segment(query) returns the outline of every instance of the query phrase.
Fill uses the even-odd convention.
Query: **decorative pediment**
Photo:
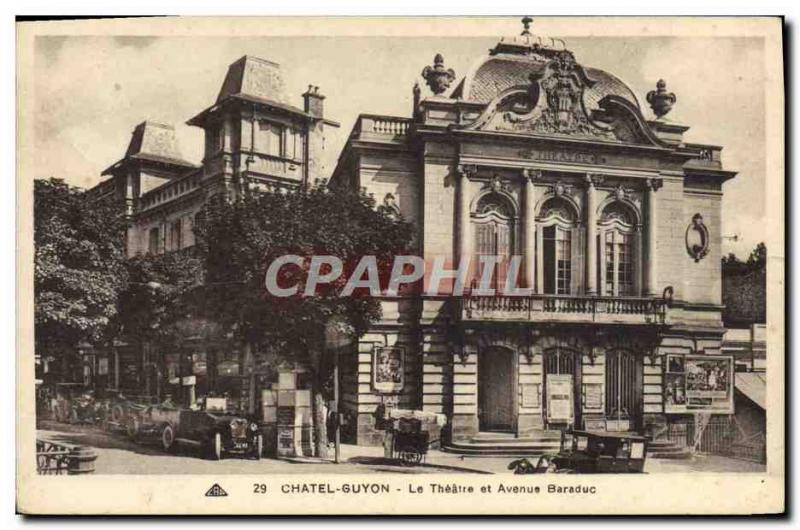
[[[584,91],[593,87],[595,83],[575,60],[571,51],[559,51],[541,70],[530,75],[529,84],[512,87],[499,94],[485,109],[479,118],[464,128],[470,130],[497,131],[549,136],[566,136],[597,140],[668,147],[656,137],[636,106],[617,96],[606,96],[599,103],[600,109],[589,113],[584,103]]]

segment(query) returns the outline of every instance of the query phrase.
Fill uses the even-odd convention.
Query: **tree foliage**
[[[741,275],[760,270],[765,269],[766,265],[767,250],[765,245],[762,241],[752,250],[746,261],[742,261],[733,253],[729,253],[727,257],[722,257],[722,269],[723,275]]]
[[[60,179],[35,180],[34,187],[34,244],[35,339],[37,350],[54,352],[75,347],[80,341],[98,342],[108,337],[117,311],[117,295],[126,283],[123,242],[125,224],[115,204],[90,202],[83,190],[68,185]]]
[[[128,282],[126,288],[120,293],[118,323],[119,333],[131,341],[140,342],[146,341],[159,343],[163,345],[176,343],[187,334],[192,334],[192,330],[186,329],[189,322],[198,314],[194,293],[202,281],[202,265],[192,248],[156,255],[148,254],[131,257],[126,263]]]
[[[339,296],[344,285],[344,278],[308,297],[300,295],[284,298],[269,297],[264,286],[265,272],[273,259],[288,254],[304,256],[333,255],[343,260],[346,273],[364,255],[376,256],[381,271],[385,271],[395,255],[407,253],[412,239],[412,227],[388,208],[376,205],[374,199],[362,193],[329,188],[322,182],[310,187],[288,192],[270,192],[249,195],[238,201],[216,200],[207,204],[198,227],[199,250],[206,274],[204,309],[208,315],[220,319],[243,340],[255,344],[268,342],[277,349],[299,355],[320,348],[326,322],[335,317],[351,326],[359,335],[381,316],[379,301],[358,291],[348,297]],[[307,269],[281,268],[283,282],[304,284]]]

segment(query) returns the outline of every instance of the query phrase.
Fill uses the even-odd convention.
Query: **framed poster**
[[[547,418],[549,422],[556,423],[569,423],[573,421],[573,413],[574,409],[573,382],[571,374],[548,374],[547,379]]]
[[[582,385],[583,399],[583,409],[589,411],[603,411],[603,383],[585,383]]]
[[[702,412],[733,413],[733,358],[729,356],[681,355],[668,355],[664,381],[664,404],[666,413],[685,413]]]
[[[540,408],[540,384],[521,384],[522,395],[521,406],[525,408]]]
[[[380,393],[397,393],[401,391],[404,385],[404,348],[399,346],[375,346],[373,349],[373,362],[372,366],[373,378],[373,389]]]

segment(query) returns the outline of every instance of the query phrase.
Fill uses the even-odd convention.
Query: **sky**
[[[203,131],[184,122],[214,103],[229,64],[247,53],[280,63],[290,103],[302,108],[301,95],[309,84],[317,85],[325,96],[325,117],[341,122],[342,127],[328,136],[326,151],[328,166],[331,170],[359,112],[411,116],[413,84],[419,80],[424,96],[430,94],[419,74],[438,52],[444,56],[446,67],[455,69],[457,80],[499,40],[493,37],[343,37],[37,36],[34,51],[34,84],[35,178],[59,177],[74,185],[89,187],[101,180],[100,173],[123,156],[134,126],[146,119],[174,124],[183,157],[198,164],[202,157]],[[765,236],[765,127],[764,48],[762,39],[753,37],[569,37],[563,38],[581,64],[609,71],[627,83],[637,96],[647,118],[653,117],[644,97],[662,77],[678,100],[667,119],[691,127],[684,137],[686,141],[721,145],[724,168],[740,172],[723,187],[723,253],[734,252],[743,259]]]

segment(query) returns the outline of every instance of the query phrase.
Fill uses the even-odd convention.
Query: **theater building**
[[[683,135],[690,127],[665,119],[676,98],[659,79],[649,94],[636,94],[614,74],[586,65],[561,41],[539,38],[528,31],[526,19],[522,35],[501,39],[486,57],[480,57],[459,81],[440,55],[422,73],[430,93],[423,97],[420,86],[413,87],[414,104],[409,117],[360,114],[331,177],[334,184],[362,188],[415,224],[419,255],[429,263],[442,256],[453,268],[463,259],[496,256],[500,262],[490,274],[492,287],[502,287],[512,256],[522,256],[518,283],[532,291],[528,296],[477,293],[474,288],[484,271],[473,266],[464,296],[407,294],[383,299],[383,319],[341,357],[346,439],[362,444],[380,444],[383,434],[376,426],[375,411],[379,405],[436,412],[448,418],[444,436],[452,444],[468,444],[485,432],[530,439],[568,425],[593,429],[656,432],[666,423],[700,414],[733,413],[732,358],[722,355],[720,219],[723,183],[736,175],[722,168],[720,146],[684,142]]]

